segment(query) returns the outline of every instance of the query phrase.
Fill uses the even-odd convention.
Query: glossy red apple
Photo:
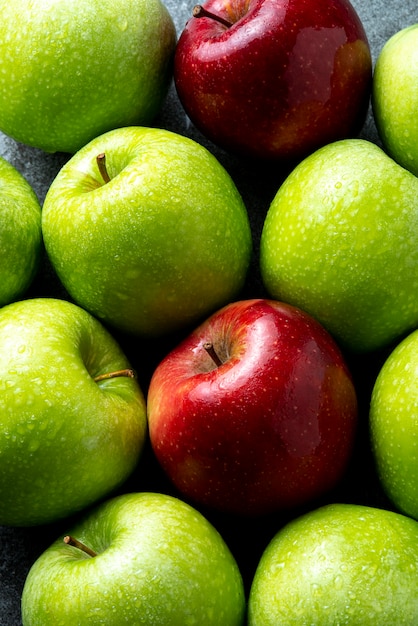
[[[188,116],[199,130],[216,144],[239,154],[258,158],[292,160],[300,159],[320,146],[335,140],[356,135],[364,123],[370,97],[372,65],[369,45],[362,23],[349,0],[207,0],[204,5],[197,5],[179,38],[174,60],[174,78],[179,98]]]
[[[190,500],[218,510],[245,515],[259,515],[305,503],[328,490],[341,478],[351,453],[357,418],[357,397],[349,371],[339,349],[329,334],[314,319],[295,307],[272,300],[255,299],[235,302],[216,312],[165,357],[155,370],[150,383],[148,398],[148,413],[151,443],[158,461],[178,490]]]

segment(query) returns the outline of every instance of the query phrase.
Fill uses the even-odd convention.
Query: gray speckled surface
[[[57,535],[60,529],[55,526],[36,529],[24,529],[0,528],[0,626],[20,626],[20,595],[27,571],[37,556]],[[177,100],[174,89],[171,90],[157,124],[177,132],[188,135],[208,146],[229,170],[241,192],[247,205],[256,239],[259,233],[267,206],[278,185],[279,178],[266,180],[250,170],[236,159],[227,155],[208,143],[188,122]],[[366,2],[353,0],[353,4],[363,22],[371,47],[374,61],[386,40],[398,30],[418,21],[417,0],[370,0]],[[42,202],[49,184],[67,157],[61,155],[48,155],[18,144],[0,133],[0,154],[10,161],[29,180]],[[195,2],[191,0],[166,0],[166,4],[172,15],[179,33],[187,20]],[[239,543],[231,532],[231,541],[240,564],[248,568],[247,575],[251,576],[251,570],[259,553],[255,551],[250,566],[241,559],[240,550],[248,550],[248,543]],[[378,139],[371,114],[370,113],[361,135],[378,143]],[[250,278],[248,294],[256,296],[261,293],[255,263]],[[52,278],[45,288],[42,281],[35,284],[33,291],[42,295],[53,294],[56,286]],[[261,546],[276,528],[266,525],[265,537],[258,538]],[[363,493],[365,501],[375,502],[365,487]],[[249,531],[254,536],[254,527]],[[258,528],[256,533],[264,532]],[[136,483],[135,488],[142,486]]]

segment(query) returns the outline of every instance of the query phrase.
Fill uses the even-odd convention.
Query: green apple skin
[[[38,269],[42,250],[41,209],[38,199],[33,189],[19,171],[3,158],[0,156],[0,308],[23,295],[32,282]]]
[[[176,43],[176,33],[172,19],[162,0],[33,0],[29,3],[25,0],[16,0],[10,3],[3,3],[0,27],[0,128],[4,133],[25,144],[51,152],[75,152],[93,138],[113,128],[137,124],[148,124],[158,112],[166,95],[172,77],[172,60]]]
[[[262,279],[271,296],[299,307],[318,319],[344,348],[357,353],[371,352],[388,344],[418,325],[418,179],[395,162],[375,144],[361,139],[347,139],[327,145],[309,156],[295,168],[281,186],[269,207],[261,235],[260,260]]]
[[[193,140],[165,130],[141,127],[131,127],[111,131],[90,142],[65,164],[51,185],[43,205],[42,226],[45,245],[50,260],[66,290],[78,304],[112,327],[135,335],[158,336],[190,325],[234,298],[244,284],[251,256],[252,240],[248,215],[240,194],[228,173],[212,154]],[[105,184],[95,159],[101,153],[106,154],[106,166],[110,181]]]
[[[248,626],[359,626],[415,626],[418,622],[418,522],[395,512],[360,505],[336,503],[324,506],[308,513],[290,522],[275,535],[263,553],[253,579],[248,602]]]
[[[374,385],[370,405],[370,434],[373,453],[380,480],[389,498],[400,511],[418,520],[418,331],[414,331],[400,342],[389,355],[381,368]]]
[[[116,341],[94,317],[70,302],[48,298],[35,298],[9,304],[0,310],[0,524],[10,526],[29,526],[51,522],[69,516],[105,496],[125,480],[136,466],[146,435],[146,418],[144,397],[136,379],[122,376],[96,382],[96,376],[121,370],[130,366]]]
[[[385,149],[398,163],[418,176],[418,24],[414,24],[394,34],[383,47],[376,61],[373,79],[372,96],[372,102],[374,117],[379,134]]]
[[[218,532],[198,511],[177,498],[163,494],[144,492],[123,494],[101,504],[68,533],[94,550],[97,556],[89,556],[81,550],[63,542],[63,537],[58,538],[34,563],[27,577],[22,596],[22,618],[24,626],[92,626],[100,624],[115,626],[126,624],[133,626],[192,626],[239,626],[243,624],[246,606],[242,578],[234,557]]]

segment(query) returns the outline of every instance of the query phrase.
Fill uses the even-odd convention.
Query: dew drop
[[[126,18],[119,17],[116,22],[118,27],[122,32],[126,31],[128,26],[128,22]]]
[[[31,454],[32,453],[36,451],[39,448],[40,444],[39,440],[33,440],[29,443],[28,450]]]

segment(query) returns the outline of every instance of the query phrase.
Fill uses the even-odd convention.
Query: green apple
[[[146,435],[146,414],[143,394],[121,349],[101,323],[75,304],[60,299],[36,298],[8,304],[0,310],[0,525],[27,526],[55,521],[80,510],[108,494],[125,480],[137,464]]]
[[[400,342],[389,355],[382,367],[374,384],[370,406],[370,431],[372,448],[380,480],[389,497],[398,509],[418,520],[418,331],[414,331]]]
[[[372,95],[373,112],[377,128],[384,147],[393,158],[404,167],[418,176],[418,24],[414,24],[394,34],[383,47],[376,61],[373,80]]]
[[[275,535],[262,555],[252,583],[248,605],[248,626],[334,626],[338,625],[363,626],[415,626],[418,622],[418,522],[398,513],[356,504],[331,504],[310,512],[290,522]]]
[[[248,215],[240,194],[228,173],[208,150],[191,139],[166,130],[141,127],[128,127],[108,132],[89,143],[63,166],[50,187],[44,202],[42,224],[45,246],[51,262],[66,290],[77,303],[114,328],[142,336],[157,336],[190,325],[235,297],[244,283],[251,256],[252,242]]]
[[[327,145],[309,156],[292,171],[278,191],[269,208],[261,234],[260,261],[262,278],[269,293],[275,298],[296,305],[318,319],[344,348],[357,352],[373,351],[385,345],[418,325],[418,178],[400,166],[375,144],[361,139],[347,139]]]
[[[35,192],[20,172],[7,161],[0,156],[0,308],[21,296],[31,284],[39,265],[42,247],[41,216],[41,208]]]
[[[137,124],[148,124],[158,112],[166,95],[172,74],[172,62],[176,41],[175,26],[162,0],[37,0],[16,0],[2,3],[0,26],[0,129],[18,141],[51,152],[60,151],[73,153],[97,135],[116,127]]]
[[[34,563],[26,579],[22,596],[22,618],[24,626],[92,626],[102,624],[113,626],[128,624],[132,626],[239,626],[244,623],[245,601],[242,578],[233,555],[216,529],[196,510],[179,499],[162,494],[144,492],[121,495],[101,504],[82,520],[65,536],[58,538]]]

